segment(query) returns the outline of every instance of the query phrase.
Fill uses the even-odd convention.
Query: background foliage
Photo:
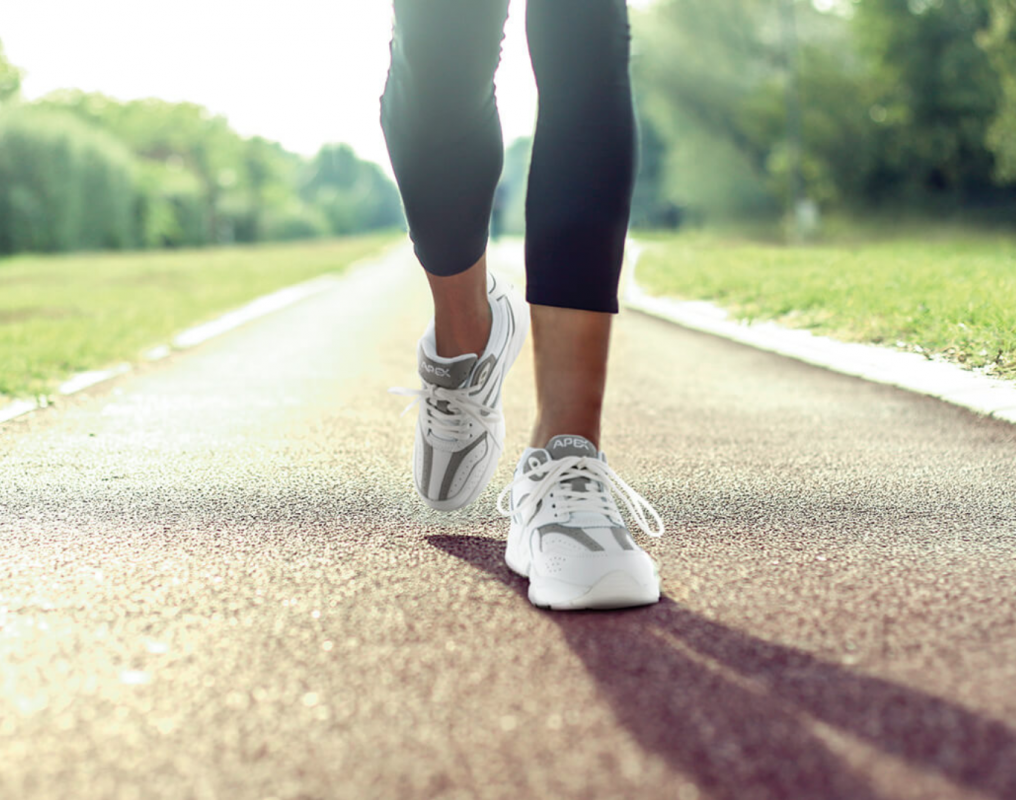
[[[137,196],[131,155],[120,142],[68,115],[35,109],[16,108],[0,115],[0,252],[10,253],[27,250],[57,252],[78,249],[118,249],[135,244],[136,223],[134,212]]]
[[[632,216],[633,227],[654,228],[729,221],[777,221],[803,199],[822,214],[1012,222],[1016,220],[1016,0],[660,0],[645,11],[633,11],[633,62],[641,140],[640,167]],[[7,62],[0,47],[0,252],[136,247],[174,247],[338,235],[404,224],[397,190],[377,165],[359,160],[346,145],[328,145],[306,160],[265,139],[240,137],[224,120],[193,104],[145,100],[125,102],[69,89],[30,104],[19,101],[20,71]],[[509,144],[499,199],[501,231],[520,233],[524,228],[524,201],[531,140]]]
[[[397,189],[376,164],[360,160],[347,145],[326,146],[310,161],[260,137],[242,138],[223,119],[194,104],[147,100],[121,102],[99,94],[64,89],[31,104],[19,101],[20,71],[7,62],[0,47],[0,255],[24,251],[56,252],[78,250],[198,246],[210,244],[300,239],[402,226],[404,221]]]
[[[825,211],[940,216],[963,214],[974,218],[1016,221],[1016,0],[759,0],[663,0],[634,20],[636,51],[633,61],[644,138],[660,142],[642,152],[652,158],[651,177],[660,188],[655,202],[669,201],[713,219],[778,216],[788,207],[792,153],[788,92],[797,95],[801,112],[800,172],[804,195]]]

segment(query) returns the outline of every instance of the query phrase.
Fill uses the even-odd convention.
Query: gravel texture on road
[[[657,606],[620,612],[558,613],[534,609],[502,559],[507,522],[494,511],[495,493],[508,481],[534,411],[530,346],[508,378],[506,455],[489,490],[467,511],[441,515],[416,500],[409,471],[415,411],[399,419],[405,400],[385,393],[393,385],[415,386],[415,343],[430,315],[424,280],[405,251],[330,290],[196,348],[0,428],[0,798],[276,798],[664,798],[695,799],[1016,798],[1016,428],[936,401],[794,362],[629,312],[616,325],[604,447],[615,470],[659,508],[669,528],[664,540],[640,541],[661,563],[665,597]]]

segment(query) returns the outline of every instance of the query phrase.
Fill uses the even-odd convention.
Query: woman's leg
[[[540,93],[539,111],[527,197],[527,297],[532,307],[538,414],[531,445],[541,448],[555,434],[579,434],[598,444],[612,314],[618,310],[617,293],[635,174],[637,133],[629,71],[630,31],[625,0],[529,0],[527,27],[531,55]]]
[[[522,296],[503,283],[487,279],[484,257],[493,200],[503,161],[502,133],[494,97],[494,80],[509,0],[395,0],[395,26],[391,49],[392,63],[382,103],[382,122],[416,252],[427,273],[434,299],[435,317],[416,347],[422,388],[409,391],[420,399],[413,451],[414,484],[423,501],[435,509],[449,511],[471,504],[491,480],[504,447],[505,427],[502,411],[502,390],[506,373],[520,352],[528,326],[528,308]]]
[[[428,275],[435,304],[435,329],[439,356],[449,356],[482,351],[491,330],[484,259],[494,194],[503,164],[502,130],[494,96],[494,76],[499,60],[509,0],[394,0],[395,22],[391,47],[391,65],[382,101],[381,121],[417,255]]]
[[[636,163],[636,126],[629,70],[630,31],[625,0],[529,0],[527,24],[530,52],[539,90],[539,109],[527,195],[527,299],[535,304],[603,312],[617,312],[617,289],[630,210]]]

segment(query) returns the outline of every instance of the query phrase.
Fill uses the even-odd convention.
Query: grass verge
[[[41,256],[29,255],[0,260],[0,399],[44,395],[71,374],[138,359],[146,349],[169,342],[173,335],[266,293],[327,273],[336,272],[396,241],[401,234],[387,233],[293,244],[277,244],[193,250]]]
[[[645,236],[646,249],[638,264],[638,282],[651,294],[716,302],[742,320],[769,320],[847,341],[886,344],[963,364],[1002,377],[1016,380],[1016,237],[996,233],[945,229],[910,232],[864,242],[848,236],[820,245],[791,247],[747,241],[705,232]]]

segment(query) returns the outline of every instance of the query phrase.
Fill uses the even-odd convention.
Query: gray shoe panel
[[[605,548],[597,542],[583,530],[581,528],[569,527],[553,523],[548,523],[537,529],[540,537],[540,549],[543,550],[543,539],[546,535],[551,534],[560,535],[570,539],[585,547],[592,552],[604,552]]]
[[[487,439],[487,432],[485,431],[465,448],[457,452],[452,455],[446,469],[442,482],[437,500],[448,500],[452,482],[462,463],[468,454]]]
[[[422,474],[420,477],[420,490],[424,496],[430,497],[429,490],[432,473],[434,452],[432,446],[421,436],[421,444],[423,448],[423,461]]]
[[[628,530],[623,527],[613,527],[612,530],[614,537],[620,547],[624,550],[632,551],[635,550],[635,544]]]
[[[477,360],[476,356],[471,354],[458,358],[448,363],[437,362],[428,355],[421,344],[418,348],[418,371],[421,378],[426,382],[450,389],[460,388],[468,378]]]

